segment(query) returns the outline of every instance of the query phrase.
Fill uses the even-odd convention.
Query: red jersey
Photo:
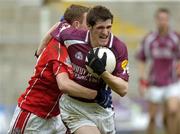
[[[52,39],[39,57],[37,61],[37,63],[35,67],[35,72],[33,78],[32,76],[29,82],[29,85],[23,94],[19,97],[18,102],[18,106],[23,109],[31,112],[40,117],[44,118],[48,118],[59,115],[60,114],[59,105],[59,98],[61,97],[62,93],[59,89],[56,80],[56,75],[62,72],[67,72],[71,78],[73,75],[72,68],[71,64],[66,48],[54,39]]]

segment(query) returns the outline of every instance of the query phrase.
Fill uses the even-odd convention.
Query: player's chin
[[[99,45],[103,47],[107,46],[108,42],[99,42]]]
[[[107,45],[107,43],[103,44],[99,45],[102,47],[108,46]]]

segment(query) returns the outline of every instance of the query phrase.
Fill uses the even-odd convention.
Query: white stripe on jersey
[[[64,43],[67,48],[72,45],[77,44],[85,44],[89,41],[88,40],[89,31],[87,31],[85,41],[77,40],[65,40]],[[112,33],[111,34],[110,42],[108,46],[110,48],[111,48],[113,44],[113,39],[114,37]]]
[[[109,48],[112,48],[113,43],[112,45],[113,42],[113,39],[114,37],[112,33],[111,34],[110,43],[109,44]]]
[[[179,42],[179,37],[177,36],[178,35],[173,32],[170,32],[169,35],[170,37],[176,45],[180,45],[178,44]]]
[[[150,57],[150,44],[151,44],[154,39],[155,41],[156,36],[157,38],[157,34],[158,33],[154,32],[149,35],[147,37],[144,42],[144,49],[145,55],[146,57]]]
[[[26,102],[26,99],[29,94],[33,88],[35,84],[36,84],[39,79],[37,77],[30,89],[25,96],[25,99],[21,101],[23,102],[21,102],[19,107],[21,107],[24,102],[25,100]],[[40,74],[41,78],[42,77],[44,72],[48,65],[48,64],[47,62],[46,66],[45,66]]]
[[[52,108],[46,116],[45,118],[49,118],[48,117],[55,107],[56,105],[59,101],[61,94],[59,94],[59,95],[56,102]]]
[[[62,31],[64,31],[66,29],[71,27],[72,26],[67,23],[65,23],[62,25],[63,26],[59,28],[59,34],[58,32],[57,37],[59,37]]]
[[[48,64],[47,62],[46,66],[45,66],[40,74],[41,78],[42,77],[44,72],[48,65]]]
[[[58,43],[58,49],[59,47],[58,52],[58,56],[57,60],[60,61],[60,49],[61,45],[62,44]],[[55,77],[59,71],[61,66],[58,66],[58,68],[55,74]]]
[[[62,44],[58,43],[58,55],[57,60],[60,61],[60,53],[61,45]]]
[[[86,34],[85,42],[88,42],[89,33],[89,29]]]
[[[57,75],[60,69],[62,64],[60,62],[60,66],[58,66],[58,68],[55,74],[55,77]]]
[[[25,99],[21,101],[23,102],[21,102],[19,107],[21,107],[24,101],[26,101],[26,99],[28,95],[29,94],[36,83],[38,79],[38,77],[34,82],[30,89],[25,96]]]
[[[86,42],[79,40],[65,40],[64,43],[67,48],[72,45],[75,44],[86,44]]]
[[[45,118],[49,118],[48,117],[55,107],[58,102],[61,95],[60,93],[57,99],[56,103],[54,103],[54,105],[47,115],[46,116]],[[60,49],[61,45],[62,44],[58,43],[58,55],[57,60],[60,61]],[[48,62],[45,67],[41,73],[43,74],[43,73],[46,68],[48,64]],[[58,72],[60,68],[60,66],[59,66],[55,74],[55,76]]]

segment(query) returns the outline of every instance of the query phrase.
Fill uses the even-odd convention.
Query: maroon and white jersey
[[[149,78],[148,79],[151,85],[160,86],[165,86],[175,82],[177,80],[176,69],[176,61],[180,59],[180,40],[179,36],[176,32],[172,31],[169,31],[167,35],[161,36],[160,36],[158,32],[152,32],[147,35],[144,39],[141,45],[140,49],[137,54],[137,58],[142,61],[147,62],[145,61],[149,60],[151,61],[150,66]]]
[[[91,88],[95,90],[97,90],[101,87],[105,85],[103,83],[102,85],[102,80],[98,78],[91,75],[87,70],[85,66],[85,60],[88,53],[92,48],[90,40],[90,35],[89,31],[86,31],[75,29],[65,22],[60,24],[58,28],[51,33],[52,36],[57,39],[60,43],[65,45],[67,47],[69,56],[72,63],[74,75],[75,75],[74,81],[86,87]],[[112,34],[110,36],[109,42],[106,47],[110,48],[114,53],[116,58],[116,63],[117,61],[116,67],[113,73],[113,75],[114,75],[128,81],[129,76],[128,73],[128,55],[126,45],[116,37]]]
[[[40,117],[44,118],[48,118],[56,116],[60,114],[59,105],[59,98],[61,97],[62,93],[59,89],[57,84],[56,77],[59,73],[63,72],[67,72],[72,79],[73,75],[72,66],[71,66],[66,47],[60,44],[57,40],[53,39],[52,39],[39,57],[36,65],[34,74],[31,78],[29,82],[29,85],[23,94],[19,97],[18,102],[18,106],[22,109],[30,112]]]

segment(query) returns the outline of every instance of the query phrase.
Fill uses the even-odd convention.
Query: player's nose
[[[106,36],[108,36],[109,32],[108,29],[104,28],[102,31],[102,34]]]

